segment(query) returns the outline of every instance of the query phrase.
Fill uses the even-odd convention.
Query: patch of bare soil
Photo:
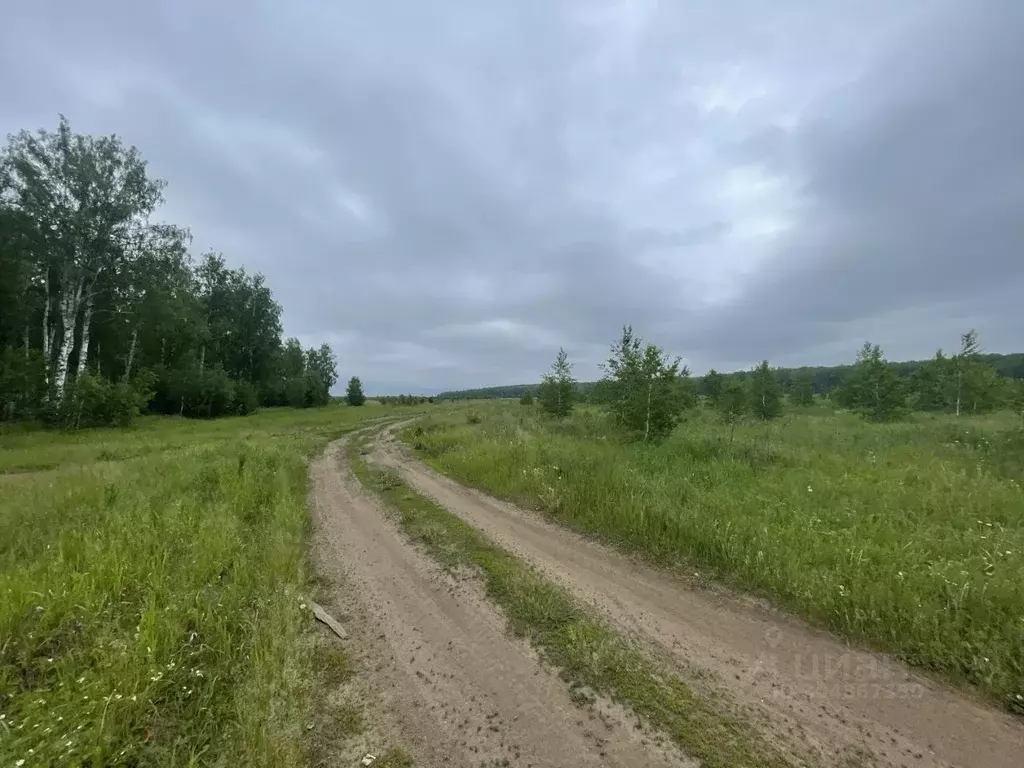
[[[1024,764],[1024,723],[965,694],[919,674],[883,655],[852,648],[833,636],[770,609],[760,601],[693,586],[528,512],[460,485],[413,460],[393,436],[393,427],[381,432],[374,446],[375,461],[398,471],[409,485],[464,519],[500,545],[529,562],[580,599],[594,606],[607,621],[671,658],[684,681],[709,693],[723,691],[738,711],[776,742],[788,743],[819,764],[845,766],[874,765],[882,766],[1018,768]]]
[[[398,746],[408,751],[420,766],[650,766],[693,765],[688,760],[659,745],[627,713],[606,701],[582,709],[574,703],[564,682],[540,662],[528,645],[507,635],[503,616],[485,599],[478,579],[447,572],[409,542],[372,496],[363,490],[345,465],[344,439],[334,443],[310,467],[310,504],[314,522],[314,558],[318,574],[327,581],[325,607],[342,622],[349,637],[344,642],[355,659],[362,685],[368,692],[367,714],[377,746]]]

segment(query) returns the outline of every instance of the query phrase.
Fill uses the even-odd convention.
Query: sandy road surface
[[[748,600],[703,589],[690,588],[684,583],[523,510],[464,487],[411,459],[404,447],[393,438],[394,425],[379,433],[374,445],[374,461],[398,470],[409,485],[453,512],[593,606],[613,624],[659,649],[676,662],[683,678],[701,687],[700,670],[711,671],[714,686],[727,692],[739,712],[759,725],[769,738],[794,748],[824,765],[943,766],[1018,768],[1024,765],[1024,723],[917,674],[885,656],[852,649],[835,638]]]
[[[589,711],[574,706],[564,682],[538,662],[528,646],[506,635],[503,619],[485,598],[476,578],[459,579],[441,570],[430,558],[411,545],[345,466],[344,440],[333,443],[310,467],[310,502],[314,523],[314,557],[319,574],[338,585],[326,605],[343,621],[350,636],[346,644],[355,653],[370,696],[369,713],[385,741],[410,751],[419,766],[684,766],[691,762],[653,744],[650,736],[634,728],[634,720],[606,701]]]

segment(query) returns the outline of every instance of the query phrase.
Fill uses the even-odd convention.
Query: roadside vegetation
[[[325,657],[313,641],[313,617],[306,604],[312,587],[305,561],[308,516],[306,507],[307,459],[328,441],[386,412],[381,407],[330,407],[312,410],[266,410],[248,418],[207,421],[145,417],[131,430],[15,431],[0,436],[0,743],[0,764],[24,766],[75,765],[205,765],[298,766],[315,760],[308,750],[318,737],[306,728],[324,717],[316,683],[320,674],[342,679],[353,671],[340,647]],[[361,712],[342,708],[329,716],[333,738],[360,730]]]
[[[603,623],[566,593],[455,515],[412,489],[396,471],[375,469],[364,461],[361,454],[366,441],[352,440],[347,447],[349,463],[358,479],[397,511],[404,531],[427,548],[442,564],[453,568],[469,566],[481,574],[489,597],[502,608],[514,634],[526,637],[562,674],[583,704],[590,690],[626,703],[658,729],[670,736],[685,752],[709,768],[735,768],[742,767],[781,768],[791,764],[752,729],[670,674]]]
[[[1020,382],[994,375],[977,355],[976,336],[965,333],[962,352],[950,358],[940,355],[908,381],[891,372],[877,346],[865,345],[845,381],[826,399],[814,394],[812,381],[797,379],[786,393],[766,362],[743,379],[709,374],[701,383],[700,399],[686,371],[656,348],[642,345],[629,328],[612,348],[606,378],[593,389],[600,405],[576,404],[567,416],[515,401],[477,404],[470,420],[465,413],[430,418],[406,429],[402,435],[432,466],[462,482],[541,510],[559,521],[671,566],[687,567],[771,598],[775,603],[851,639],[890,652],[912,664],[973,685],[1011,711],[1024,713],[1024,420],[1015,410]]]

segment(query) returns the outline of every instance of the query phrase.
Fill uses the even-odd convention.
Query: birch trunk
[[[132,330],[131,343],[126,364],[126,368],[124,376],[126,380],[130,379],[132,366],[133,364],[137,342],[137,327]]]
[[[85,300],[85,307],[82,326],[81,341],[78,357],[75,368],[75,374],[87,371],[92,313],[93,311],[93,295],[91,289],[87,293]]]
[[[74,345],[78,311],[80,307],[83,290],[83,281],[79,281],[74,291],[66,289],[61,297],[60,306],[63,331],[60,345],[54,367],[54,374],[56,397],[58,402],[63,401],[66,386],[69,360]]]
[[[648,439],[649,435],[651,411],[651,407],[653,384],[653,377],[649,382],[648,390],[646,415],[644,439],[645,443]]]
[[[42,338],[41,342],[44,361],[44,368],[46,375],[47,392],[49,393],[53,380],[51,366],[52,359],[51,354],[53,337],[49,326],[50,294],[49,274],[48,270],[45,282],[45,289],[42,328]]]

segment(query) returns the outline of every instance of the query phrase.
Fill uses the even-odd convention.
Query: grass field
[[[307,458],[330,439],[376,416],[414,413],[417,409],[332,407],[304,411],[270,410],[248,417],[205,422],[149,417],[130,430],[95,430],[69,434],[18,430],[0,438],[0,765],[184,766],[201,765],[293,766],[308,762],[306,728],[315,707],[313,618],[301,603],[310,586],[305,562]],[[345,667],[345,659],[334,658],[333,668]],[[351,726],[358,729],[359,713],[353,713]]]
[[[618,442],[600,411],[583,407],[565,422],[550,422],[531,408],[508,402],[476,406],[475,412],[433,417],[405,430],[404,437],[436,468],[468,484],[540,509],[561,521],[667,564],[686,566],[772,598],[776,603],[855,640],[891,652],[913,664],[971,684],[1012,711],[1024,713],[1024,434],[1019,415],[1007,414],[970,418],[916,416],[908,422],[880,425],[817,408],[786,415],[777,422],[740,424],[733,432],[706,412],[695,413],[665,442],[655,447]]]

